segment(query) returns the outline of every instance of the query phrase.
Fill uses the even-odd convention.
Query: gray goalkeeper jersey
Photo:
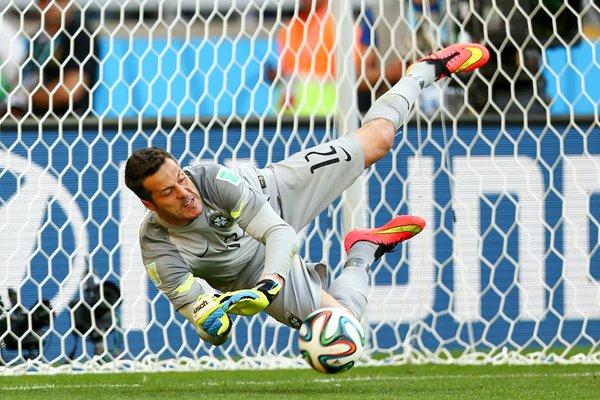
[[[200,277],[214,288],[223,291],[252,287],[258,280],[263,270],[265,257],[265,246],[244,232],[247,225],[267,201],[267,197],[262,192],[257,170],[251,166],[240,167],[235,173],[222,165],[195,165],[184,169],[198,188],[203,204],[203,210],[200,216],[187,226],[173,226],[160,219],[156,213],[148,212],[140,228],[140,244],[143,261],[149,276],[156,286],[166,294],[176,309],[197,299],[202,292],[201,285],[194,281],[194,277]]]
[[[298,241],[296,233],[309,223],[362,174],[365,162],[362,147],[356,135],[350,134],[307,149],[260,170],[248,165],[236,169],[236,173],[218,165],[184,168],[198,188],[204,204],[202,215],[185,227],[171,226],[163,221],[153,212],[147,213],[140,230],[140,238],[142,255],[148,274],[157,287],[166,294],[177,309],[196,300],[202,292],[202,287],[195,276],[202,278],[216,289],[227,291],[253,287],[262,274],[277,273],[286,280],[282,290],[265,311],[279,322],[295,327],[321,304],[321,291],[327,283],[325,267],[319,272],[314,264],[305,264],[297,253]]]

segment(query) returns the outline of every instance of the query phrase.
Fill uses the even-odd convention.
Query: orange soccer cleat
[[[349,232],[345,237],[344,244],[347,253],[353,244],[359,241],[366,241],[380,245],[375,253],[375,259],[379,258],[384,254],[394,249],[396,245],[415,236],[423,230],[426,224],[422,218],[416,216],[402,215],[394,218],[381,227],[370,229],[355,229]]]
[[[477,43],[463,43],[449,46],[437,52],[431,54],[424,58],[416,62],[426,62],[435,66],[436,70],[437,81],[454,73],[464,72],[468,72],[481,67],[487,63],[490,57],[489,49]]]

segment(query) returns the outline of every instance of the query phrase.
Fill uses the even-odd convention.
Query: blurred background
[[[396,214],[415,213],[428,220],[428,228],[417,241],[384,258],[373,271],[369,311],[369,356],[394,362],[464,360],[540,362],[597,357],[600,338],[600,131],[597,120],[600,97],[600,7],[597,0],[401,0],[303,1],[215,0],[0,0],[0,218],[0,357],[6,372],[53,367],[86,370],[109,364],[132,369],[221,366],[274,356],[298,363],[295,332],[263,316],[235,319],[234,341],[220,349],[205,345],[145,276],[136,235],[145,209],[122,183],[123,164],[132,150],[151,145],[165,147],[184,165],[194,162],[265,165],[356,128],[372,102],[402,77],[409,65],[433,51],[457,42],[479,42],[490,48],[491,62],[480,70],[441,81],[423,91],[392,152],[367,172],[350,197],[354,225],[378,225]],[[326,262],[334,276],[342,265],[345,205],[337,201],[300,234],[305,240],[302,255],[309,262]]]
[[[3,35],[10,45],[3,50],[3,97],[13,97],[14,114],[33,114],[38,118],[62,117],[68,109],[58,95],[47,114],[48,101],[33,101],[33,111],[23,96],[33,93],[37,82],[48,82],[53,64],[34,48],[47,37],[59,35],[58,29],[44,31],[44,26],[61,25],[78,45],[65,51],[72,56],[63,60],[63,71],[80,70],[82,90],[75,91],[71,99],[75,114],[101,118],[134,117],[223,117],[274,116],[281,110],[281,103],[291,96],[288,82],[293,73],[308,75],[311,65],[331,64],[329,70],[316,68],[310,75],[313,80],[332,80],[334,60],[330,41],[322,41],[324,58],[289,60],[289,53],[297,53],[299,29],[287,37],[290,52],[284,52],[285,26],[294,17],[316,26],[321,1],[187,1],[167,2],[155,0],[125,1],[56,1],[40,1],[5,0],[0,4]],[[494,61],[467,86],[458,82],[437,95],[432,91],[421,108],[430,115],[442,98],[453,115],[484,113],[502,114],[531,112],[556,115],[593,114],[599,98],[597,86],[592,84],[599,74],[595,58],[600,21],[597,3],[587,0],[495,2],[457,0],[421,1],[353,0],[351,4],[357,51],[356,74],[367,82],[356,82],[362,111],[389,84],[397,80],[411,62],[449,43],[470,40],[487,44],[493,50]],[[310,22],[303,16],[313,5],[316,17]],[[25,93],[14,93],[20,85],[25,87]],[[62,26],[60,14],[68,15]]]

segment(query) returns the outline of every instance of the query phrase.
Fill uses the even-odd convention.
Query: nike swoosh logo
[[[193,254],[197,257],[200,258],[204,257],[207,253],[209,249],[208,243],[205,250],[203,253],[199,253]]]
[[[421,227],[417,225],[407,225],[403,226],[399,226],[380,231],[372,232],[370,233],[373,234],[389,234],[405,232],[410,232],[414,235],[418,234],[421,230]]]
[[[346,155],[346,159],[343,161],[350,161],[352,159],[350,154],[342,147],[341,146],[339,147]]]
[[[481,60],[483,56],[483,52],[478,48],[470,47],[466,47],[466,49],[470,51],[471,55],[455,72],[460,72],[470,67],[474,64]]]

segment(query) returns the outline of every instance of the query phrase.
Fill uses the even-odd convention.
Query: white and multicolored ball
[[[337,373],[347,371],[355,365],[362,355],[365,344],[365,337],[363,329],[359,321],[346,310],[339,308],[322,308],[310,314],[303,323],[299,331],[298,344],[301,355],[310,366],[317,371],[324,373]]]

